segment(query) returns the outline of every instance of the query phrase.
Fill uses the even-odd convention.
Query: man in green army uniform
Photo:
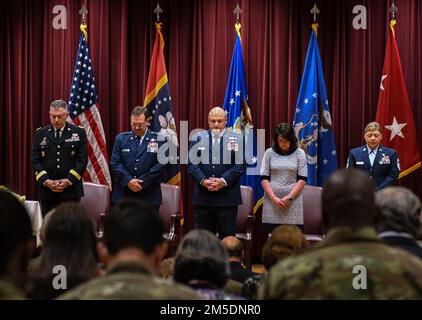
[[[418,258],[403,251],[391,247],[383,243],[378,237],[374,227],[375,214],[374,191],[374,185],[370,178],[363,172],[356,169],[338,171],[329,177],[324,187],[322,198],[323,221],[328,233],[321,243],[299,256],[283,260],[270,270],[269,276],[259,291],[259,299],[422,299],[422,264]]]
[[[103,253],[103,260],[108,261],[107,274],[83,284],[60,297],[67,300],[74,299],[114,299],[185,300],[200,299],[196,292],[189,288],[158,277],[159,263],[166,253],[167,247],[162,236],[164,229],[163,222],[154,208],[136,199],[125,199],[114,206],[104,223],[104,242],[110,257],[104,259]]]
[[[24,289],[26,284],[28,263],[32,253],[33,242],[31,225],[29,216],[24,207],[12,193],[4,191],[0,191],[0,300],[16,300],[24,298]]]

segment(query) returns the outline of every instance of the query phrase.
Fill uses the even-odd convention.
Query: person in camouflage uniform
[[[323,220],[328,233],[324,240],[309,251],[299,256],[283,260],[271,269],[269,275],[264,284],[260,289],[258,297],[262,299],[422,299],[422,264],[417,257],[384,244],[378,237],[374,227],[375,214],[374,193],[374,185],[370,178],[363,172],[353,169],[338,171],[330,176],[324,187],[322,198]]]
[[[158,277],[159,263],[165,255],[167,249],[162,236],[164,229],[163,222],[154,208],[136,199],[125,199],[114,206],[104,223],[104,242],[110,255],[107,274],[85,283],[63,295],[59,299],[120,299],[179,300],[201,299],[192,289]]]
[[[33,241],[30,219],[28,214],[23,206],[16,197],[9,192],[4,191],[0,191],[0,300],[16,300],[25,298],[23,290],[26,284],[28,263],[32,253]]]

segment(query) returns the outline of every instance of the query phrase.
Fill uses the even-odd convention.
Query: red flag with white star
[[[400,163],[400,178],[408,174],[421,167],[421,163],[419,145],[417,140],[416,131],[412,108],[409,99],[405,83],[399,54],[395,37],[395,32],[394,27],[397,20],[392,20],[390,24],[382,76],[381,81],[377,107],[376,121],[379,122],[383,130],[383,136],[381,144],[394,149],[397,151]]]

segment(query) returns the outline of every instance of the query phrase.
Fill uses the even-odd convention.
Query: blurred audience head
[[[46,231],[48,223],[51,217],[54,213],[56,210],[55,208],[51,210],[44,216],[42,224],[40,231],[40,236],[41,244],[44,242],[45,236]]]
[[[375,196],[375,203],[378,211],[377,220],[377,228],[379,232],[392,231],[407,233],[416,238],[420,231],[421,223],[421,203],[419,198],[409,189],[402,187],[388,187],[377,192]]]
[[[32,299],[53,299],[67,290],[71,289],[84,282],[94,277],[98,274],[97,264],[98,260],[95,225],[93,220],[85,208],[80,204],[76,202],[65,202],[56,207],[54,211],[50,211],[47,220],[44,225],[42,251],[37,265],[32,268],[31,280],[31,284],[28,291],[28,297]],[[53,287],[53,280],[57,273],[57,266],[61,266],[65,268],[66,274],[66,289],[58,289]]]
[[[59,205],[51,214],[48,219],[44,235],[43,250],[41,256],[42,257],[43,271],[47,274],[51,274],[52,267],[56,265],[62,265],[66,267],[68,273],[78,277],[89,279],[94,275],[98,258],[97,253],[95,227],[94,222],[87,210],[80,204],[75,202],[68,202]]]
[[[333,173],[325,182],[322,194],[322,209],[324,226],[327,231],[332,228],[337,227],[348,227],[355,229],[366,226],[370,226],[374,227],[375,212],[374,189],[374,185],[372,180],[364,171],[357,169],[350,168],[346,170],[340,170]]]
[[[218,288],[223,288],[230,276],[230,270],[227,253],[217,237],[209,231],[201,229],[196,229],[191,231],[184,237],[177,250],[175,258],[175,263],[173,273],[173,277],[175,281],[188,285],[200,283],[207,283]]]
[[[164,226],[163,222],[155,208],[137,199],[124,199],[112,207],[110,214],[106,216],[104,224],[104,241],[109,253],[113,259],[120,255],[121,259],[123,252],[130,250],[138,257],[141,256],[149,261],[148,267],[154,272],[158,273],[158,265],[166,253],[167,248],[163,238]],[[130,259],[129,254],[125,256]]]
[[[230,260],[231,259],[238,261],[241,261],[243,256],[243,245],[241,241],[237,238],[233,236],[228,236],[221,240],[221,243],[226,250]]]
[[[296,226],[290,225],[283,225],[275,228],[266,242],[263,248],[262,257],[263,263],[266,269],[268,270],[275,264],[279,261],[293,255],[295,255],[310,247],[310,245],[304,236],[300,228]]]
[[[0,278],[4,278],[9,280],[22,289],[24,288],[26,282],[28,262],[32,254],[32,248],[33,244],[31,224],[29,216],[25,209],[15,196],[8,192],[4,191],[0,191]]]

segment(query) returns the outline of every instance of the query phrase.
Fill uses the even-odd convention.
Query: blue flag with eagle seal
[[[256,135],[252,129],[253,127],[251,114],[248,102],[248,98],[246,86],[246,79],[245,75],[240,32],[240,24],[237,23],[234,49],[229,72],[223,108],[227,113],[227,127],[232,130],[246,135],[247,139],[250,137],[253,138],[253,154],[255,159],[257,154]],[[254,214],[262,203],[264,192],[262,188],[259,175],[248,175],[246,172],[241,178],[241,185],[244,185],[252,187],[254,194]],[[257,166],[259,162],[255,160],[254,164],[250,164],[249,167]]]
[[[313,26],[306,57],[305,65],[302,78],[297,101],[293,125],[298,138],[300,147],[306,152],[308,168],[308,174],[307,185],[322,186],[327,177],[338,168],[337,157],[329,105],[326,90],[321,60],[316,34],[316,28]]]

